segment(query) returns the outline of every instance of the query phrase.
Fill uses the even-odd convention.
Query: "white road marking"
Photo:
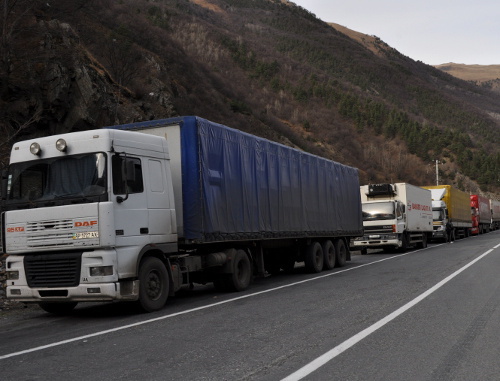
[[[292,283],[266,290],[257,292],[250,294],[241,296],[199,307],[139,322],[89,334],[60,341],[16,352],[9,353],[4,355],[0,355],[0,360],[18,356],[75,342],[124,330],[143,325],[148,324],[167,319],[214,307],[225,304],[275,291],[324,278],[332,276],[389,260],[412,254],[425,249],[421,249],[394,256],[385,258],[375,261],[357,266],[318,276],[304,280]],[[437,245],[432,247],[434,248],[441,245]]]
[[[283,381],[298,381],[315,371],[330,361],[388,323],[420,302],[433,293],[462,272],[492,252],[492,251],[500,246],[500,244],[487,251],[466,265],[450,275],[425,292],[387,316],[332,349],[309,363],[290,375],[281,380]]]

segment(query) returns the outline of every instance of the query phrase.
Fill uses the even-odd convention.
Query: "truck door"
[[[113,155],[112,160],[112,165],[113,193],[115,209],[114,218],[115,216],[116,245],[118,253],[118,263],[121,277],[134,276],[137,254],[149,241],[148,228],[148,219],[147,198],[145,192],[143,173],[143,165],[140,158],[127,155],[121,153]]]

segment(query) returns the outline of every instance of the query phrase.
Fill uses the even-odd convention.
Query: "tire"
[[[409,247],[409,239],[408,234],[404,233],[403,232],[402,241],[402,245],[399,249],[399,252],[403,253],[407,251]]]
[[[417,248],[422,249],[427,247],[427,234],[423,233],[422,236],[422,241],[417,243]]]
[[[305,264],[306,270],[311,273],[318,273],[322,271],[324,263],[324,256],[323,251],[321,246],[318,241],[314,241],[306,247],[305,256],[304,260]]]
[[[64,315],[68,314],[73,311],[73,310],[79,302],[41,302],[39,303],[38,303],[40,308],[49,313],[55,314],[58,315]]]
[[[323,242],[322,247],[323,254],[324,258],[323,269],[327,270],[331,270],[335,267],[336,259],[335,248],[331,240],[327,240]]]
[[[159,259],[155,257],[147,257],[142,261],[139,271],[139,307],[146,312],[152,312],[161,309],[166,303],[169,293],[169,276],[166,268],[163,262]]]
[[[336,263],[336,267],[341,267],[345,266],[347,259],[347,248],[344,241],[341,239],[337,239],[335,242]]]
[[[368,253],[367,248],[364,248],[360,250],[362,256],[363,255],[367,255]]]
[[[246,252],[240,249],[241,250],[237,250],[232,259],[232,270],[230,274],[227,274],[227,286],[230,291],[242,291],[246,290],[249,286],[251,282],[252,276],[252,265],[250,260]]]

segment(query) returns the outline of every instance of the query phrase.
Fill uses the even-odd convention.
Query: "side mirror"
[[[1,173],[1,184],[0,195],[0,199],[3,200],[5,199],[7,195],[8,181],[8,170],[4,169]]]
[[[128,181],[134,181],[136,175],[134,162],[131,160],[127,160],[127,156],[125,152],[121,167],[121,176],[123,183],[123,187],[125,191],[125,197],[119,196],[118,195],[116,199],[119,204],[127,200],[129,196],[128,187]]]

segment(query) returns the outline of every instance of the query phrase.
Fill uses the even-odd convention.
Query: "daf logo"
[[[87,227],[94,226],[98,224],[98,222],[97,220],[94,220],[90,221],[79,221],[75,222],[74,226],[77,227]]]

